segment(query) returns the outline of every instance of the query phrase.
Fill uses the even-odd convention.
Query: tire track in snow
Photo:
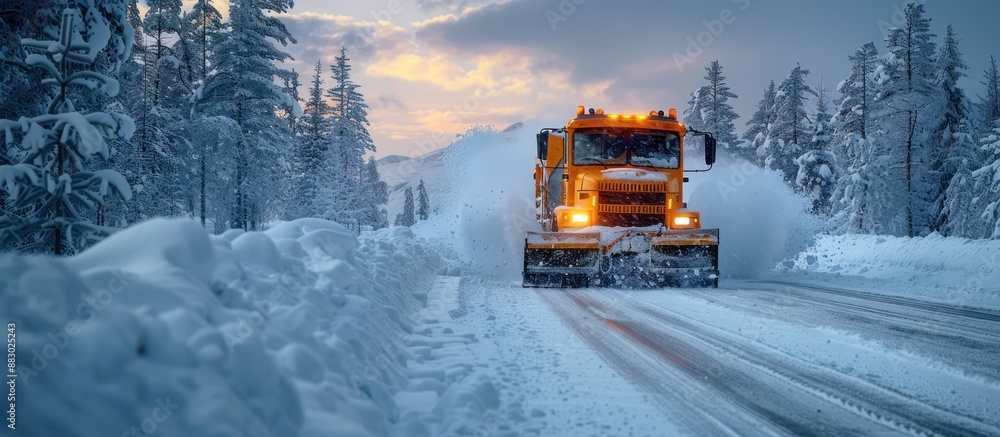
[[[763,301],[786,305],[795,304],[823,310],[823,323],[859,332],[876,333],[881,340],[903,344],[970,373],[993,379],[1000,379],[1000,368],[996,364],[1000,358],[1000,314],[986,310],[973,309],[860,291],[781,282],[768,281],[740,283],[732,296],[737,297],[724,302],[729,306],[737,306],[747,311],[761,313],[760,309],[751,306]],[[778,314],[766,315],[794,322],[803,314]],[[689,296],[696,297],[694,293],[682,292]]]
[[[636,354],[635,346],[618,338],[608,335],[610,328],[605,325],[599,314],[605,311],[603,305],[585,300],[574,294],[559,290],[535,289],[537,293],[580,339],[612,366],[616,368],[628,378],[647,391],[646,397],[657,404],[682,427],[694,435],[724,435],[735,436],[751,434],[762,435],[780,435],[777,429],[765,423],[752,427],[745,425],[733,427],[731,423],[741,413],[735,410],[733,415],[720,419],[711,414],[687,407],[689,400],[705,397],[704,390],[700,382],[684,375],[661,368],[659,362],[651,355]],[[663,396],[668,392],[672,396]],[[744,423],[751,418],[745,418]]]
[[[590,344],[611,362],[654,394],[660,404],[680,415],[681,422],[696,434],[725,432],[795,434],[934,434],[995,435],[999,430],[977,420],[915,401],[902,394],[780,352],[746,338],[714,328],[624,294],[618,290],[571,290],[558,292],[538,291],[541,296]],[[697,392],[698,396],[683,396],[684,392]],[[661,358],[650,366],[650,356]],[[636,349],[646,354],[637,359]],[[674,389],[679,384],[684,390]]]
[[[1000,341],[1000,337],[997,329],[1000,325],[1000,314],[982,309],[975,309],[945,304],[917,300],[841,288],[827,287],[780,281],[763,281],[762,284],[773,284],[781,288],[754,288],[760,290],[786,294],[795,294],[796,289],[800,290],[804,289],[815,293],[804,295],[796,294],[819,302],[834,302],[855,307],[877,309],[872,303],[889,304],[895,311],[885,313],[895,317],[908,318],[901,309],[908,309],[911,314],[915,314],[914,318],[936,324],[944,328],[962,331],[963,335],[971,332]],[[855,300],[858,304],[851,304],[847,300]]]
[[[667,325],[679,327],[720,347],[730,349],[748,364],[766,369],[792,384],[796,384],[859,414],[897,429],[920,434],[955,435],[971,436],[978,435],[987,436],[1000,434],[1000,428],[981,422],[981,418],[970,417],[915,400],[905,394],[821,366],[771,348],[763,344],[719,330],[663,308],[652,305],[632,296],[624,296],[635,303],[628,308],[638,310]]]

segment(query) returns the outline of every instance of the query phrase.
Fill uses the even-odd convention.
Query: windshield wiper
[[[584,157],[586,158],[581,158],[580,157],[579,162],[596,162],[600,164],[606,169],[608,168],[608,164],[605,162],[601,160],[591,157]]]
[[[646,161],[650,163],[646,164],[643,164],[634,162],[634,160],[629,160],[630,164],[637,166],[650,167],[655,170],[661,170],[661,168],[656,166],[651,163],[651,161]],[[665,169],[667,168],[662,168]]]

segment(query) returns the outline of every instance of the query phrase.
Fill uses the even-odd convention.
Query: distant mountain
[[[397,157],[402,159],[385,161],[396,156],[388,156],[378,161],[380,174],[383,181],[387,183],[389,191],[389,200],[386,207],[390,224],[394,222],[396,214],[402,211],[404,202],[404,192],[406,188],[412,188],[415,196],[419,181],[424,180],[429,196],[432,210],[444,201],[444,189],[447,183],[443,158],[447,148],[441,148],[413,158]]]
[[[393,164],[405,161],[412,158],[400,155],[389,155],[377,160],[378,165],[386,165]]]
[[[524,124],[520,122],[513,124],[502,130],[501,133],[509,133],[518,131],[522,128],[523,128]]]

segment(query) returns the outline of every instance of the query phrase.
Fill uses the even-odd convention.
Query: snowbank
[[[1000,240],[972,240],[933,234],[927,237],[914,238],[866,235],[819,235],[814,244],[794,258],[787,266],[788,270],[806,273],[835,274],[844,277],[859,277],[897,285],[882,288],[887,292],[955,304],[988,308],[1000,308]]]
[[[490,402],[490,383],[472,374],[449,370],[455,363],[435,363],[427,345],[412,338],[433,339],[432,333],[418,334],[413,330],[430,322],[424,318],[416,319],[444,262],[407,228],[394,228],[356,237],[340,225],[316,219],[302,219],[259,232],[230,231],[220,236],[208,236],[197,223],[180,220],[154,220],[123,231],[73,259],[0,256],[0,316],[17,328],[17,425],[29,435],[223,435],[435,435],[469,421],[477,410],[455,419],[443,412],[468,405],[470,392]],[[419,398],[429,387],[441,396]],[[431,403],[428,409],[411,401],[416,397]]]

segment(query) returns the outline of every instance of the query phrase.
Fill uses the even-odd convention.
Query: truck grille
[[[602,181],[600,181],[597,204],[597,221],[599,225],[608,226],[642,227],[655,225],[664,223],[667,210],[667,184],[662,182],[603,181]]]
[[[600,191],[598,199],[601,204],[624,205],[666,205],[666,193],[647,193],[625,192],[616,192]]]

